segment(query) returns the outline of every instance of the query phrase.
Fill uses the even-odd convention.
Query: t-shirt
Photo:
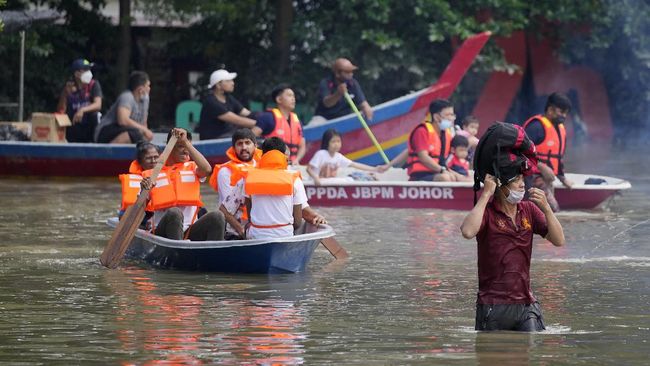
[[[323,99],[336,91],[337,87],[334,76],[332,75],[320,81],[318,93],[318,104],[315,111],[315,115],[321,116],[327,119],[333,119],[353,112],[345,98],[346,97],[341,97],[335,105],[329,108],[323,104]],[[359,84],[355,79],[350,79],[352,80],[346,81],[348,93],[357,107],[367,100]]]
[[[232,136],[237,126],[220,119],[219,117],[229,112],[239,115],[244,108],[242,104],[230,94],[227,94],[225,104],[218,100],[214,94],[210,93],[202,100],[202,106],[199,123],[197,130],[199,132],[201,140],[213,139]]]
[[[149,100],[142,99],[138,102],[131,91],[127,90],[120,94],[117,99],[102,118],[100,123],[95,130],[94,139],[97,142],[101,129],[112,124],[117,124],[117,111],[120,106],[130,110],[129,118],[146,127],[147,116],[148,118]]]
[[[541,121],[535,119],[528,124],[525,129],[526,133],[530,139],[535,145],[539,145],[544,141],[545,137],[545,131]]]
[[[498,203],[494,200],[487,205],[479,231],[476,236],[478,247],[478,267],[479,287],[477,304],[530,304],[536,301],[530,286],[530,264],[532,251],[533,233],[544,237],[548,234],[547,220],[541,210],[532,201],[523,201],[517,204],[517,212],[515,217],[516,227],[512,221],[501,209]]]
[[[453,155],[450,155],[446,164],[447,168],[456,172],[462,175],[467,176],[469,175],[469,163],[467,160],[461,161],[455,154],[451,154]]]
[[[242,210],[239,208],[245,203],[244,185],[244,179],[240,179],[234,186],[231,186],[231,180],[232,172],[229,168],[225,167],[220,169],[217,176],[219,201],[218,206],[219,208],[222,204],[228,212],[234,216],[240,223],[242,220]],[[239,235],[230,224],[226,223],[226,232],[235,235]],[[255,161],[252,159],[252,166],[255,166]]]
[[[332,157],[327,150],[321,149],[315,153],[309,163],[309,164],[316,172],[319,178],[327,178],[336,177],[338,169],[348,167],[352,162],[352,161],[337,151]]]
[[[81,88],[77,88],[77,90],[66,97],[66,113],[72,121],[74,115],[79,109],[93,103],[95,97],[103,97],[102,90],[99,81],[93,79],[89,85],[85,85]]]
[[[251,239],[288,237],[293,235],[293,205],[300,205],[304,207],[307,202],[307,198],[304,185],[301,179],[295,179],[293,187],[293,196],[265,195],[251,195],[252,206],[250,214],[251,222],[263,226],[270,226],[280,224],[288,224],[283,226],[272,228],[259,228],[252,226],[248,229],[247,238]]]

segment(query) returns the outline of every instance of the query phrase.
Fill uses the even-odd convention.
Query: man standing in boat
[[[294,112],[296,101],[294,91],[286,84],[280,84],[274,88],[271,94],[272,100],[276,103],[277,107],[260,114],[257,119],[257,123],[253,130],[256,135],[266,138],[276,136],[282,139],[288,146],[290,150],[290,161],[292,165],[298,165],[300,161],[304,156],[306,151],[306,144],[300,120]]]
[[[479,287],[477,299],[475,330],[541,331],[545,329],[540,305],[532,293],[530,282],[530,267],[533,239],[533,234],[538,234],[556,246],[564,246],[565,240],[562,227],[550,207],[542,190],[533,187],[528,190],[530,201],[522,201],[525,191],[522,166],[512,166],[500,169],[500,182],[488,174],[485,179],[482,193],[476,205],[465,218],[460,228],[464,238],[468,239],[476,237],[478,253],[478,269]]]
[[[529,118],[523,125],[526,133],[531,140],[535,144],[538,158],[538,168],[541,174],[536,174],[526,179],[526,187],[532,186],[543,190],[553,211],[557,212],[560,208],[554,195],[553,182],[556,176],[565,187],[571,188],[573,183],[564,176],[564,169],[563,158],[566,147],[566,132],[564,124],[566,118],[571,109],[571,103],[568,97],[559,93],[552,93],[547,100],[543,116],[539,114]]]
[[[219,209],[224,215],[227,223],[225,236],[225,240],[244,239],[244,227],[249,219],[245,206],[245,201],[243,171],[251,167],[257,166],[262,154],[262,150],[258,149],[255,134],[248,128],[237,129],[232,138],[232,146],[225,154],[232,160],[220,165],[215,165],[209,183],[219,194]],[[302,209],[303,219],[313,225],[326,224],[327,219],[312,209],[305,200]]]
[[[318,104],[315,111],[315,116],[311,119],[310,124],[319,124],[331,119],[343,116],[352,113],[352,109],[345,99],[344,94],[348,93],[355,104],[364,115],[368,121],[372,120],[374,114],[357,80],[353,77],[354,71],[358,69],[351,61],[345,58],[337,58],[332,65],[332,74],[320,81],[318,93]]]
[[[147,211],[153,211],[153,218],[154,234],[175,240],[189,239],[194,241],[223,240],[225,222],[224,215],[218,211],[208,213],[197,219],[199,207],[203,206],[200,194],[200,183],[211,173],[212,169],[209,163],[205,158],[191,143],[191,133],[181,128],[174,128],[168,135],[167,142],[174,133],[178,139],[154,185],[150,180],[151,170],[143,171],[142,189],[151,188]]]

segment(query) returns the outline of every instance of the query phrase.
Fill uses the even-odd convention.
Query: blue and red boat
[[[40,176],[92,177],[115,176],[126,171],[135,154],[134,145],[82,143],[47,143],[0,141],[0,175],[9,176]],[[428,104],[434,99],[450,97],[489,38],[491,33],[485,32],[469,38],[461,45],[438,81],[426,89],[374,106],[374,119],[368,123],[377,139],[388,156],[395,156],[404,149],[409,131],[424,118]],[[330,128],[335,128],[344,135],[345,142],[342,153],[354,160],[369,164],[380,164],[383,160],[354,114],[350,114],[316,126],[306,126],[304,130],[308,151],[305,160],[318,150],[323,132]],[[212,164],[221,163],[227,160],[225,152],[231,145],[231,139],[219,139],[193,142],[195,146]]]

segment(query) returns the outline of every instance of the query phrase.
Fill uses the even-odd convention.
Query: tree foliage
[[[269,91],[280,81],[293,84],[300,102],[315,105],[316,86],[335,57],[345,56],[361,67],[355,75],[361,82],[371,103],[375,104],[427,86],[437,78],[448,63],[456,46],[465,38],[475,33],[488,30],[496,36],[507,36],[521,30],[547,38],[560,47],[562,57],[573,63],[586,63],[604,72],[612,101],[625,100],[630,107],[624,110],[625,119],[645,124],[650,90],[648,36],[648,4],[642,0],[529,1],[521,0],[461,0],[452,2],[440,0],[353,0],[339,1],[317,0],[295,0],[291,9],[286,8],[287,0],[213,0],[137,0],[133,5],[157,22],[175,21],[189,24],[187,28],[133,30],[141,39],[137,46],[168,62],[157,67],[169,70],[179,67],[205,72],[205,77],[192,87],[201,88],[206,84],[209,73],[222,65],[239,74],[236,93],[241,100],[268,100]],[[72,59],[82,55],[104,64],[102,84],[110,97],[116,94],[111,79],[119,72],[115,68],[115,52],[120,46],[117,42],[117,28],[110,25],[100,14],[102,0],[48,0],[49,5],[67,12],[66,27],[48,26],[29,33],[30,55],[36,66],[28,69],[27,78],[30,108],[42,108],[55,103],[52,94],[58,90],[64,65]],[[154,88],[163,89],[170,99],[164,104],[169,106],[161,112],[170,120],[175,103],[189,97],[188,86],[161,71],[164,80],[154,80]],[[516,71],[516,66],[505,63],[502,50],[492,40],[474,64],[474,69],[483,73],[495,70]],[[0,45],[0,59],[9,63],[14,45],[5,38]],[[5,99],[13,93],[6,72],[0,79],[0,99]],[[469,83],[456,94],[470,100],[479,92],[476,83]],[[149,68],[146,56],[132,56],[132,68]],[[28,1],[11,0],[9,8],[25,6]]]

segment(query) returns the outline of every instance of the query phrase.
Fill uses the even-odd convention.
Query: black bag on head
[[[474,170],[474,205],[477,201],[476,193],[480,188],[480,183],[484,182],[486,175],[489,174],[500,180],[503,185],[511,178],[519,174],[528,175],[536,171],[537,161],[535,146],[525,133],[524,129],[520,126],[508,123],[496,122],[490,126],[480,139],[475,151],[473,166]]]

